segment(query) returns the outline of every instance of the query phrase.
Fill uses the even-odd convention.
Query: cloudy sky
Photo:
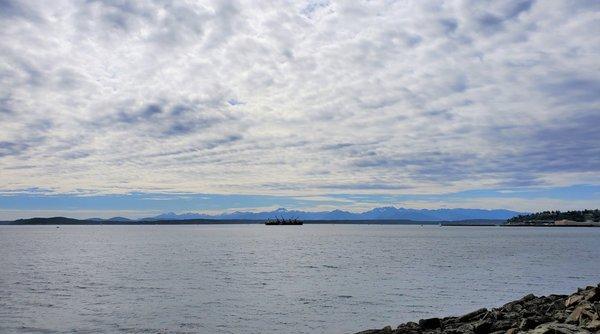
[[[138,216],[166,211],[224,211],[240,209],[256,210],[281,206],[314,210],[338,208],[356,211],[384,205],[423,208],[454,207],[501,208],[526,210],[598,207],[600,202],[600,4],[597,0],[431,1],[136,1],[24,1],[0,0],[0,218],[61,214],[77,217],[125,215]]]

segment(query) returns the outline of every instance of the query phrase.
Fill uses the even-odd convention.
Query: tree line
[[[547,221],[568,220],[580,222],[589,221],[600,222],[600,210],[597,209],[593,210],[583,210],[567,211],[563,212],[559,211],[546,211],[529,214],[525,215],[521,215],[511,218],[506,221],[509,223],[514,223],[532,221]]]

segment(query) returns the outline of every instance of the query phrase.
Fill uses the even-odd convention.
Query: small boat
[[[303,225],[303,222],[299,220],[296,218],[285,219],[285,218],[278,218],[274,219],[269,219],[265,221],[265,225]]]

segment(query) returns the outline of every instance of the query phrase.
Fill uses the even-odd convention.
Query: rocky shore
[[[505,334],[527,333],[532,334],[547,334],[600,333],[600,284],[596,286],[589,286],[569,295],[553,295],[537,297],[532,294],[525,296],[518,300],[510,302],[498,308],[487,309],[483,308],[461,316],[453,317],[421,319],[417,322],[410,322],[400,325],[395,329],[389,326],[382,329],[375,329],[363,331],[356,334],[427,334],[431,333],[458,334],[482,334],[486,333]]]

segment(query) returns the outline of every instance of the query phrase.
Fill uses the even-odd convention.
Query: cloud
[[[600,13],[597,1],[494,1],[484,4],[475,0],[390,2],[292,1],[282,3],[219,1],[157,1],[140,3],[117,1],[89,1],[17,2],[0,0],[0,51],[0,190],[40,187],[64,194],[87,188],[99,193],[128,193],[132,191],[315,196],[330,193],[382,194],[415,193],[442,193],[472,189],[596,184],[600,182],[600,140],[598,136],[600,101],[600,37],[595,32]]]
[[[9,0],[0,0],[0,17],[7,19],[23,19],[39,23],[41,18],[36,11],[26,4],[19,1]]]
[[[566,105],[573,104],[591,102],[597,101],[598,97],[600,94],[600,79],[596,78],[576,77],[572,78],[559,78],[558,80],[555,78],[549,82],[540,85],[540,90],[544,93],[552,97],[561,103],[568,104]]]
[[[13,155],[17,155],[26,150],[29,147],[25,144],[21,143],[2,141],[4,142],[0,142],[0,157],[4,156]]]

